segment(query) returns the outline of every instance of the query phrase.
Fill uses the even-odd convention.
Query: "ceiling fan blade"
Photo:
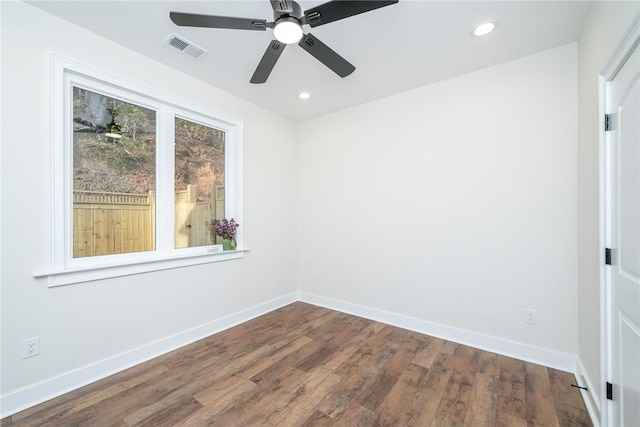
[[[288,14],[293,12],[294,8],[292,0],[270,0],[271,5],[274,11],[280,13],[284,13]]]
[[[250,30],[265,31],[268,25],[266,20],[246,18],[228,17],[223,16],[205,15],[176,12],[170,12],[170,18],[177,26],[200,27],[229,29]]]
[[[306,22],[312,27],[315,27],[346,18],[397,3],[400,0],[333,0],[305,11]]]
[[[310,34],[305,34],[298,44],[310,54],[341,77],[345,77],[352,73],[355,69],[355,67],[318,39]]]
[[[252,77],[250,83],[256,84],[265,83],[281,54],[286,46],[287,45],[276,40],[272,40],[265,52]]]

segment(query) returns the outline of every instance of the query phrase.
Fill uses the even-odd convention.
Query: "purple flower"
[[[215,232],[216,236],[220,236],[224,239],[234,239],[237,229],[240,225],[236,223],[233,218],[229,220],[225,219],[221,220],[215,219],[211,220],[211,224]]]

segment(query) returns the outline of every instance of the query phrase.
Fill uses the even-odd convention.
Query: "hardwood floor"
[[[342,313],[298,302],[29,409],[2,420],[2,426],[259,426],[509,426],[592,426],[578,389],[570,386],[576,382],[571,374],[487,352]]]

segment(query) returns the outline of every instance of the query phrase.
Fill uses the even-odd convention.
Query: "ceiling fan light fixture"
[[[307,25],[313,28],[388,6],[398,3],[399,0],[368,0],[348,1],[332,0],[304,11],[295,0],[269,0],[273,13],[273,23],[262,19],[208,15],[170,11],[169,16],[174,24],[184,27],[198,27],[258,31],[264,31],[268,28],[273,30],[274,34],[251,78],[249,83],[256,84],[265,83],[285,48],[287,44],[297,43],[301,48],[343,79],[355,71],[355,67],[345,59],[313,35],[303,31],[302,26]]]
[[[291,44],[298,43],[301,39],[303,35],[303,31],[299,22],[296,18],[290,17],[283,17],[278,20],[274,28],[274,35],[276,39],[282,43]]]
[[[487,35],[492,32],[495,28],[495,24],[491,22],[487,22],[477,26],[474,30],[473,33],[475,36],[479,37]]]

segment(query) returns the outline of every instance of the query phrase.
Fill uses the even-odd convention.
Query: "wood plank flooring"
[[[304,303],[297,302],[248,322],[1,420],[1,426],[226,426],[414,426],[419,427],[452,426],[592,426],[579,390],[570,386],[576,382],[571,374]]]

